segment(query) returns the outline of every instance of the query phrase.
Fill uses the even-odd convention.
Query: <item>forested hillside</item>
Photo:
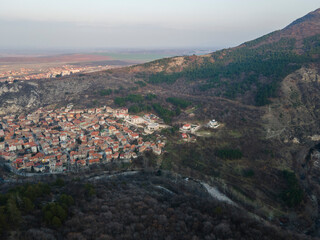
[[[211,95],[225,97],[231,99],[241,98],[246,94],[250,96],[248,104],[261,106],[270,103],[270,98],[278,96],[278,92],[280,83],[285,77],[303,66],[309,66],[310,64],[319,63],[320,43],[319,10],[309,14],[311,17],[304,17],[289,26],[283,30],[274,32],[252,41],[247,42],[235,48],[221,50],[206,56],[192,58],[190,57],[185,57],[185,62],[186,66],[180,71],[168,71],[169,67],[164,67],[165,70],[155,73],[148,73],[144,76],[150,84],[173,84],[179,79],[183,79],[193,85],[193,92],[200,94],[206,93]],[[314,31],[300,30],[304,35],[298,35],[297,28],[306,25]],[[170,65],[170,59],[163,59],[159,61],[153,63],[159,65]],[[175,69],[179,69],[177,65]]]

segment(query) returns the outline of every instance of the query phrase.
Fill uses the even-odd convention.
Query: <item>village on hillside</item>
[[[72,171],[76,169],[87,167],[94,164],[100,164],[112,162],[129,162],[137,157],[146,151],[151,151],[157,155],[161,155],[165,142],[161,137],[154,141],[144,141],[142,136],[150,134],[162,128],[167,127],[160,118],[153,114],[146,114],[143,116],[130,116],[127,108],[115,109],[108,107],[80,110],[73,109],[72,105],[66,107],[55,110],[47,110],[41,108],[32,113],[26,115],[22,114],[18,116],[13,115],[0,117],[0,156],[11,166],[14,171],[39,172],[55,172]]]

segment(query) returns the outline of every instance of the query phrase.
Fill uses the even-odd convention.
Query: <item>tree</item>
[[[16,202],[13,195],[11,195],[7,202],[7,203],[6,207],[9,220],[10,224],[11,224],[15,225],[20,223],[21,221],[21,213],[18,208],[16,204]]]
[[[34,208],[34,206],[30,199],[26,197],[23,197],[23,206],[22,204],[23,208],[23,211],[26,213],[30,213]]]
[[[61,220],[56,216],[54,216],[52,220],[52,224],[55,228],[59,228],[62,224]]]

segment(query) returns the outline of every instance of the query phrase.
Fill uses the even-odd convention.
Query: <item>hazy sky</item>
[[[0,0],[0,48],[111,48],[115,47],[126,48],[170,48],[201,47],[206,48],[231,47],[273,31],[283,28],[294,20],[320,7],[320,0]]]

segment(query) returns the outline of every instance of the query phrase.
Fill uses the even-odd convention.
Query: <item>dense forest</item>
[[[305,239],[307,238],[264,223],[250,216],[243,210],[211,198],[207,191],[199,184],[191,180],[187,182],[179,177],[165,176],[163,172],[155,174],[140,173],[132,176],[119,176],[112,178],[103,178],[90,184],[83,178],[83,182],[76,178],[65,176],[61,179],[40,183],[32,183],[21,186],[1,186],[1,215],[1,226],[0,239],[22,239],[26,240],[47,239],[259,239]]]
[[[56,197],[56,200],[52,201],[52,195],[54,195],[56,191],[64,186],[64,182],[61,178],[50,184],[45,183],[29,184],[22,185],[12,188],[7,192],[3,194],[0,194],[0,236],[7,231],[18,229],[22,223],[25,216],[32,214],[37,215],[41,223],[46,226],[56,228],[60,227],[68,217],[70,213],[69,209],[74,203],[72,196],[63,193]]]

